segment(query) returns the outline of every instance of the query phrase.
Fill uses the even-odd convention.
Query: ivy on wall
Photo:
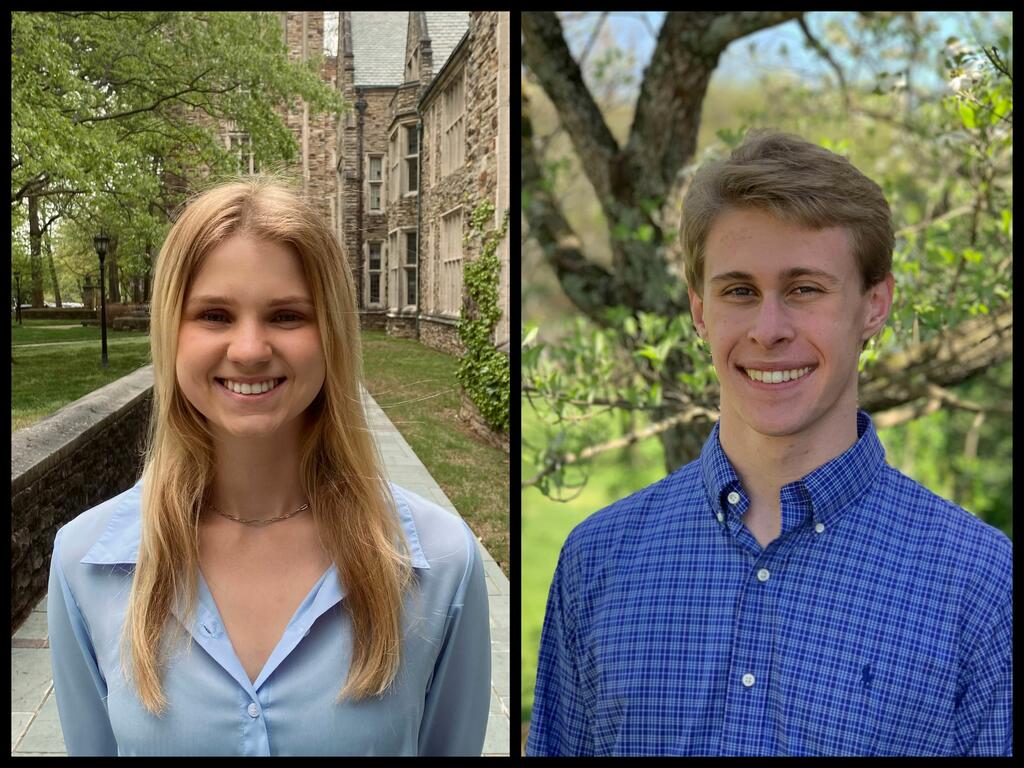
[[[496,349],[492,340],[494,330],[501,316],[501,311],[498,305],[499,263],[497,248],[507,232],[510,212],[506,209],[502,226],[485,232],[485,225],[494,218],[494,206],[490,201],[484,201],[478,205],[471,215],[470,230],[463,239],[467,245],[472,238],[480,238],[482,242],[481,255],[464,266],[465,297],[458,327],[459,336],[467,351],[460,361],[456,374],[458,380],[489,426],[506,434],[509,429],[510,370],[509,356]]]

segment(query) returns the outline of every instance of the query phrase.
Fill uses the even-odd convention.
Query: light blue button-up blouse
[[[250,681],[234,651],[207,584],[200,573],[198,610],[189,630],[194,640],[190,653],[179,649],[167,664],[162,680],[169,707],[161,718],[148,713],[121,671],[120,640],[140,539],[141,483],[80,515],[57,531],[49,579],[48,620],[54,687],[68,755],[480,755],[489,712],[490,666],[489,614],[481,556],[473,534],[461,519],[428,500],[392,484],[391,488],[412,559],[416,585],[405,600],[401,669],[386,696],[356,702],[335,700],[346,679],[351,655],[351,626],[335,564],[328,569],[299,606],[255,683]]]

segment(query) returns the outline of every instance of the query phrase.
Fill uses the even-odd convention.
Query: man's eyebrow
[[[834,285],[839,285],[840,281],[837,277],[823,270],[804,267],[795,267],[778,273],[781,280],[805,277],[817,278]],[[712,277],[709,283],[723,282],[734,280],[740,280],[756,282],[754,276],[749,273],[741,271],[730,271]]]
[[[221,296],[204,295],[189,298],[189,304],[207,304],[232,305],[235,303],[231,298]],[[267,302],[268,306],[274,307],[283,305],[298,304],[313,305],[311,299],[305,296],[294,295],[292,296],[281,297]]]

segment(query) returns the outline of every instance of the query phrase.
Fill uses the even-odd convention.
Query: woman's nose
[[[236,325],[229,343],[228,357],[232,360],[244,364],[250,364],[268,361],[272,354],[272,350],[266,330],[261,322],[255,321],[239,321]]]

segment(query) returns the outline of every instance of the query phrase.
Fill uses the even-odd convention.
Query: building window
[[[389,271],[389,278],[387,286],[389,308],[399,309],[399,264],[398,253],[399,233],[396,231],[390,235],[388,247],[386,254]]]
[[[444,314],[457,316],[461,313],[463,281],[463,216],[462,209],[458,208],[443,216],[441,220],[441,252],[440,256],[442,269],[441,292],[441,310]]]
[[[369,172],[368,185],[369,193],[368,210],[371,212],[381,212],[381,206],[383,179],[382,175],[383,169],[383,157],[379,156],[371,156],[369,159]]]
[[[226,147],[231,154],[235,155],[237,163],[237,169],[240,174],[255,174],[258,170],[252,150],[252,143],[250,134],[240,132],[229,132],[226,137]]]
[[[418,67],[419,49],[418,46],[413,51],[411,56],[407,62],[406,73],[406,82],[415,81],[418,77],[419,70]]]
[[[368,244],[368,254],[366,274],[367,274],[367,306],[379,306],[381,303],[382,247],[382,243],[378,242],[372,242]]]
[[[403,267],[405,272],[405,306],[413,306],[417,304],[417,282],[416,278],[417,268],[417,234],[415,231],[405,232],[405,255]]]
[[[442,126],[443,134],[441,142],[441,173],[443,177],[460,168],[465,163],[465,117],[464,72],[460,72],[442,95]]]
[[[400,180],[400,171],[401,165],[399,151],[399,130],[396,128],[389,141],[389,157],[391,161],[390,168],[389,191],[389,197],[392,202],[397,202],[399,198],[401,189]]]
[[[418,136],[417,126],[413,124],[403,127],[406,134],[406,141],[405,146],[406,150],[404,159],[405,165],[404,169],[405,183],[403,186],[403,192],[417,192],[418,188],[418,163],[419,159]]]
[[[435,103],[430,109],[428,113],[426,132],[426,144],[428,154],[431,148],[437,148],[437,127],[439,111],[439,106]],[[441,161],[440,150],[434,149],[434,157],[429,164],[431,185],[437,182],[438,166]]]

